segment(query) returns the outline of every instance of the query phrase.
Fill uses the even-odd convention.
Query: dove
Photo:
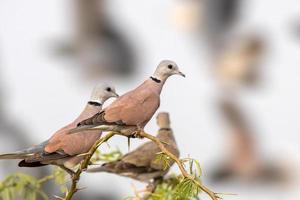
[[[87,169],[87,172],[91,173],[98,172],[105,172],[112,173],[127,177],[144,182],[148,182],[162,177],[167,173],[169,169],[174,163],[174,161],[170,159],[167,167],[156,157],[161,151],[157,144],[151,141],[142,145],[133,151],[128,153],[118,160],[113,162],[103,164],[102,166]],[[161,112],[157,116],[157,122],[159,129],[157,137],[164,145],[168,151],[169,151],[177,157],[179,157],[179,152],[174,135],[170,127],[170,122],[168,113]]]
[[[73,171],[70,169],[78,164],[84,157],[79,155],[86,153],[91,148],[95,141],[101,137],[101,131],[97,130],[90,131],[86,131],[83,133],[79,133],[75,135],[71,135],[67,134],[69,130],[76,127],[79,122],[90,117],[102,110],[102,104],[108,99],[112,97],[118,97],[114,87],[107,84],[102,84],[95,87],[92,93],[91,97],[86,106],[78,118],[71,123],[62,128],[55,132],[51,138],[45,141],[38,145],[19,151],[7,154],[0,155],[0,159],[23,159],[19,164],[20,167],[37,167],[46,165],[50,164],[59,166],[72,175]]]
[[[140,132],[144,130],[145,125],[147,124],[154,114],[159,107],[160,103],[160,96],[163,86],[168,78],[173,75],[178,75],[185,76],[179,69],[176,63],[172,61],[168,60],[164,60],[159,63],[153,75],[136,88],[126,93],[116,100],[102,111],[98,113],[92,117],[83,121],[79,123],[77,128],[71,131],[70,130],[70,134],[80,131],[85,130],[90,130],[97,129],[105,131],[114,131],[129,135],[138,137]]]

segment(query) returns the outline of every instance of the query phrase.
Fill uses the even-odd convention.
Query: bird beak
[[[115,91],[114,93],[114,97],[118,98],[119,96]]]
[[[180,71],[178,71],[177,74],[183,77],[186,77],[186,75]]]

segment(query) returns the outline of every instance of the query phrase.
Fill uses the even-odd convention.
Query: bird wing
[[[153,160],[155,160],[157,155],[161,150],[159,148],[154,142],[148,142],[146,143],[135,150],[125,155],[124,156],[122,159],[123,162],[134,165],[138,167],[150,167]]]
[[[71,156],[62,151],[58,151],[53,153],[42,152],[36,153],[32,156],[24,159],[26,163],[41,162],[45,162],[54,161],[60,159],[66,158]]]
[[[118,104],[108,108],[105,111],[104,119],[109,122],[114,122],[121,121],[127,125],[142,125],[148,122],[152,117],[155,112],[159,106],[159,96],[154,93],[149,92],[145,93],[141,93],[130,96]]]
[[[145,167],[150,168],[153,170],[164,170],[165,168],[164,164],[157,159],[158,154],[159,152],[160,154],[161,150],[157,145],[157,144],[151,141],[144,144],[133,151],[125,155],[122,159],[123,162],[134,165],[138,167]],[[160,141],[165,143],[164,145],[167,150],[177,157],[179,157],[179,151],[174,137],[172,131],[169,130],[167,131],[160,130],[157,136]],[[173,160],[169,160],[169,165],[171,166],[174,162]]]
[[[101,131],[97,130],[89,131],[84,131],[77,134],[68,134],[70,129],[76,127],[76,124],[73,125],[66,129],[63,129],[52,136],[49,140],[45,147],[45,152],[50,153],[54,153],[61,150],[66,153],[66,154],[71,156],[80,154],[88,152],[89,150],[95,142],[101,135]]]
[[[83,121],[78,124],[80,126],[89,126],[89,129],[91,126],[106,125],[140,125],[142,126],[149,121],[159,106],[160,102],[159,95],[154,92],[145,90],[141,90],[140,92],[134,91],[129,92],[122,96],[101,112],[88,119]]]

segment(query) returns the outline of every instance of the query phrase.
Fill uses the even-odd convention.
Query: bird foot
[[[84,168],[80,170],[83,172],[86,172],[87,171],[87,167]]]
[[[142,130],[138,130],[134,132],[133,133],[132,138],[137,138],[141,139],[145,137],[142,136],[142,132],[143,133],[145,132]]]

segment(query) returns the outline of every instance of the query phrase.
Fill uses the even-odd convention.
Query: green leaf
[[[166,153],[161,152],[159,154],[158,152],[154,162],[158,164],[161,164],[163,166],[163,170],[165,170],[169,169],[171,165],[170,164],[171,160],[170,157],[165,154]]]
[[[185,178],[180,181],[180,182],[176,187],[174,190],[174,200],[184,200],[197,199],[198,197],[199,191],[200,191],[199,187],[195,184],[193,180],[186,178]]]
[[[63,194],[64,193],[67,191],[66,181],[66,177],[67,175],[65,171],[58,167],[55,167],[53,172],[54,178],[55,183],[60,186],[60,190]]]
[[[26,174],[20,173],[15,173],[6,177],[0,184],[0,197],[4,200],[14,200],[18,198],[18,197],[23,199],[26,200],[36,200],[38,196],[42,198],[39,199],[42,199],[47,200],[48,198],[46,194],[40,189],[41,185],[38,180],[34,177]]]

